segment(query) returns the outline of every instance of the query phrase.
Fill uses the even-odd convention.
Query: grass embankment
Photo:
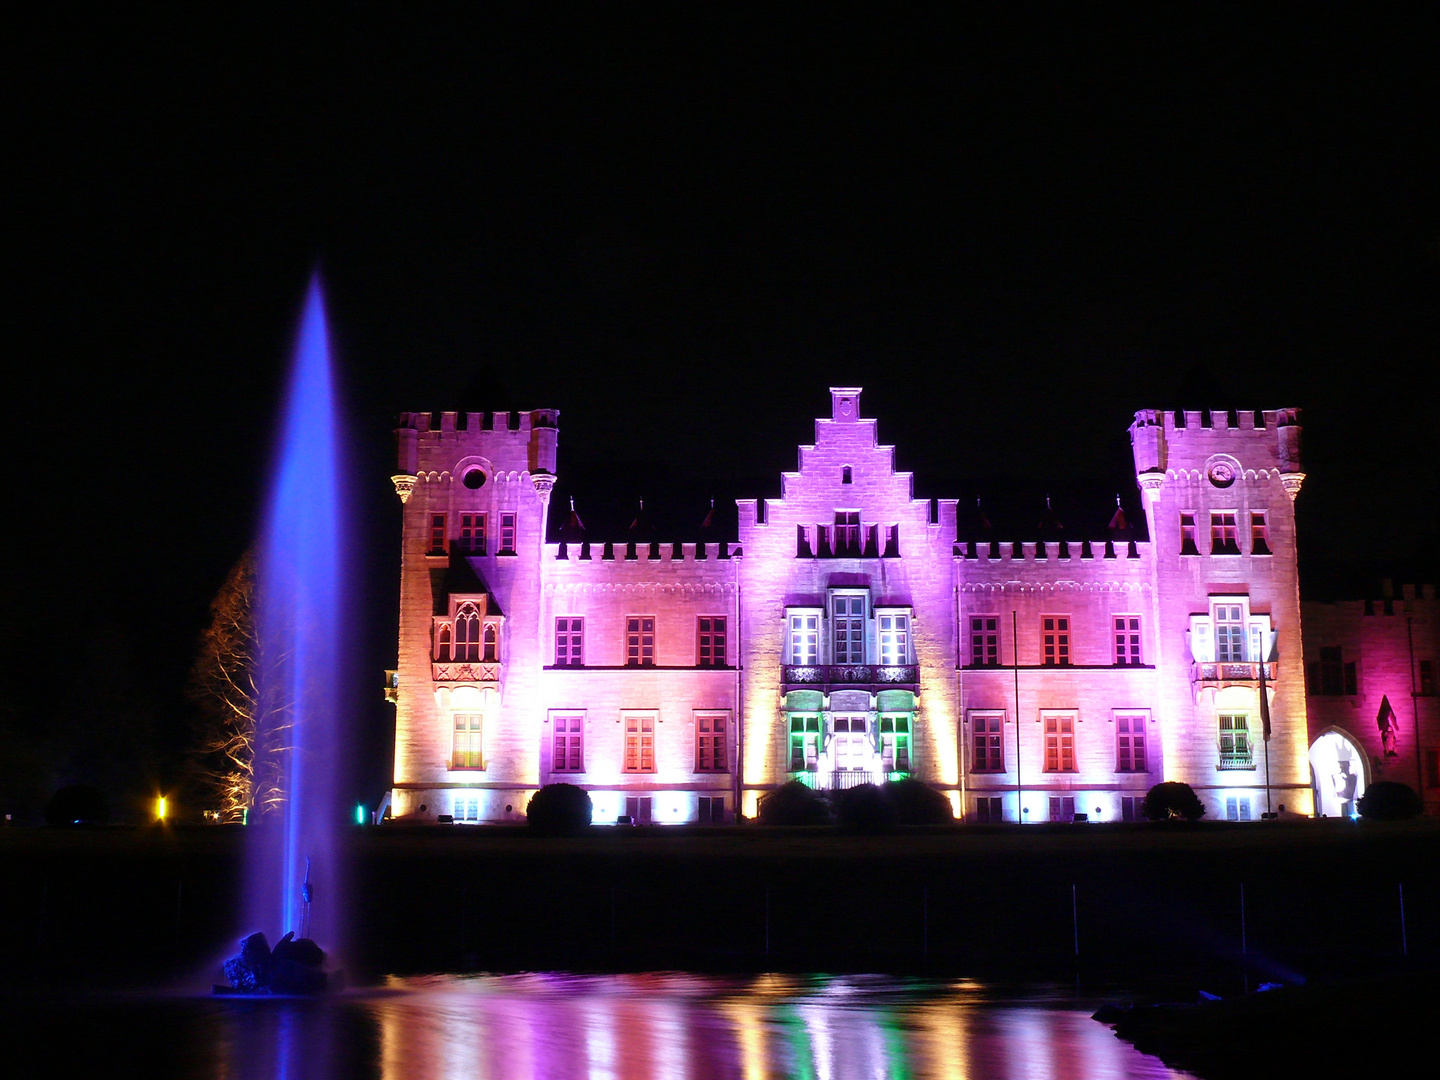
[[[1239,988],[1242,980],[1353,972],[1401,961],[1400,887],[1404,888],[1410,961],[1440,958],[1440,822],[1377,825],[1322,821],[1167,827],[1111,825],[958,827],[853,837],[823,830],[709,829],[599,829],[574,839],[532,837],[523,829],[357,828],[352,835],[353,964],[366,971],[546,968],[647,968],[937,971],[1006,978],[1173,980],[1177,988],[1203,980],[1219,993]],[[0,973],[9,978],[149,979],[218,956],[234,937],[243,829],[0,830],[0,916],[8,930],[0,944]],[[1241,885],[1245,894],[1244,954],[1241,931]]]

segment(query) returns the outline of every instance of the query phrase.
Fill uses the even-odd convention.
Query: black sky
[[[177,727],[179,688],[209,598],[252,535],[287,346],[310,268],[323,267],[351,405],[365,599],[363,678],[383,668],[395,601],[397,505],[388,483],[393,414],[410,409],[560,407],[562,484],[595,506],[693,477],[694,495],[773,492],[836,383],[865,385],[864,403],[924,495],[959,495],[987,478],[1132,491],[1125,428],[1136,407],[1303,407],[1309,477],[1299,502],[1306,588],[1322,592],[1392,567],[1400,577],[1432,566],[1437,543],[1436,300],[1440,269],[1437,37],[1424,7],[1003,6],[948,12],[584,7],[421,21],[407,11],[213,15],[56,8],[12,23],[6,72],[7,368],[12,489],[0,642],[34,682],[5,706],[12,723],[42,724],[90,671],[122,671],[165,731]],[[383,702],[368,721],[385,744]]]

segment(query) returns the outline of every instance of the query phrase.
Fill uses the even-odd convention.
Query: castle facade
[[[1126,820],[1149,789],[1164,779],[1191,784],[1215,819],[1314,813],[1293,502],[1302,484],[1297,411],[1138,412],[1129,430],[1147,530],[1134,540],[1122,517],[1091,539],[997,538],[959,527],[956,499],[921,500],[860,408],[861,389],[840,387],[776,499],[739,499],[736,541],[589,543],[574,519],[548,541],[559,414],[402,413],[395,484],[404,503],[398,661],[386,692],[397,707],[393,815],[402,820],[521,821],[529,798],[541,785],[567,781],[590,791],[598,822],[726,822],[756,814],[760,797],[793,778],[824,790],[914,776],[946,794],[957,816],[976,821]]]

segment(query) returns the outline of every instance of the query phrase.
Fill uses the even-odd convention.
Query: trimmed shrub
[[[1191,821],[1199,820],[1205,813],[1205,807],[1191,787],[1184,782],[1164,782],[1151,787],[1142,804],[1141,813],[1144,818],[1151,821],[1178,819],[1182,818]]]
[[[805,784],[792,780],[766,795],[759,801],[759,822],[763,825],[823,825],[829,823],[830,809],[826,800]]]
[[[872,833],[886,831],[896,823],[895,809],[885,792],[875,784],[865,783],[839,792],[837,798],[837,819],[840,826],[847,831]]]
[[[92,824],[109,822],[110,818],[107,796],[100,788],[87,785],[69,785],[56,791],[47,804],[45,810],[45,821],[51,825]]]
[[[881,789],[894,812],[895,820],[899,825],[924,825],[953,823],[954,819],[950,801],[946,796],[918,779],[908,778],[902,780],[886,782]]]
[[[1415,790],[1404,783],[1392,781],[1377,781],[1368,787],[1358,802],[1358,810],[1363,819],[1384,821],[1404,820],[1416,817],[1423,813],[1423,802]]]
[[[589,794],[573,784],[558,783],[544,786],[531,798],[526,808],[527,824],[532,830],[548,835],[575,835],[585,830],[592,823],[593,807]]]

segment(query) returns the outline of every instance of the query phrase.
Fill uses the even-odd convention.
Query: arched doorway
[[[1330,727],[1320,734],[1310,746],[1309,757],[1317,817],[1352,817],[1358,813],[1358,802],[1369,783],[1369,762],[1366,753],[1352,735],[1340,728]]]

